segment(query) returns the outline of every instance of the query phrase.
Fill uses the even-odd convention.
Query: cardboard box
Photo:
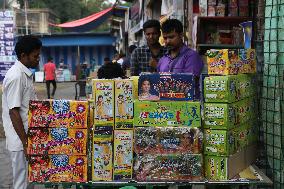
[[[183,102],[179,101],[173,102],[169,102],[165,101],[161,102],[137,101],[135,101],[134,106],[135,106],[134,111],[134,126],[161,126],[165,127],[170,126],[180,126],[197,127],[201,127],[200,103],[201,102]]]
[[[201,154],[203,146],[203,134],[199,128],[177,127],[135,127],[135,135],[134,150],[136,154],[161,154],[184,153]]]
[[[139,89],[138,88],[138,84],[139,76],[131,76],[130,78],[133,82],[133,99],[136,99],[134,100],[138,99],[138,93]]]
[[[204,81],[204,94],[205,102],[227,102],[229,103],[234,102],[239,100],[239,95],[237,92],[238,80],[236,76],[232,75],[228,76],[214,76],[206,77]]]
[[[42,100],[44,101],[36,100],[31,100],[29,104],[28,121],[28,125],[30,128],[35,127],[55,127],[78,128],[87,128],[88,106],[88,102],[84,101],[59,100]]]
[[[135,180],[143,182],[156,181],[197,181],[202,181],[203,177],[203,162],[201,154],[176,154],[158,155],[160,154],[154,155],[148,155],[142,154],[144,155],[138,155],[135,161],[134,170]]]
[[[107,130],[94,130],[93,133],[93,142],[96,143],[112,143],[113,141],[113,131]]]
[[[199,3],[199,12],[200,16],[207,16],[207,0],[200,0]]]
[[[222,49],[220,50],[212,49],[207,51],[208,75],[232,75],[242,73],[256,73],[256,56],[255,49]]]
[[[204,159],[205,169],[205,175],[206,179],[215,181],[218,180],[226,180],[231,179],[236,175],[253,163],[256,159],[257,155],[256,145],[251,145],[232,155],[228,156],[211,156],[205,155],[205,161]]]
[[[237,74],[239,75],[218,76],[214,76],[206,77],[204,81],[204,93],[205,101],[208,102],[220,102],[224,103],[225,102],[230,103],[238,101],[246,98],[252,96],[254,96],[256,92],[255,80],[255,76],[252,74]]]
[[[215,130],[205,129],[204,134],[205,132],[204,147],[204,154],[209,155],[223,156],[227,156],[236,152],[235,139],[236,134],[232,131],[220,130]]]
[[[79,129],[57,128],[29,128],[28,133],[28,154],[36,155],[45,154],[55,154],[78,155],[86,155],[87,141],[88,136],[87,133],[87,129]]]
[[[156,73],[152,74],[144,74],[140,75],[139,80],[139,90],[138,94],[139,94],[138,100],[148,100],[152,101],[163,100],[170,101],[168,100],[177,101],[189,101],[194,100],[195,96],[196,86],[196,79],[194,75],[188,74],[183,74],[163,73]]]
[[[112,143],[93,143],[93,147],[92,160],[93,158],[92,167],[92,180],[95,181],[112,181],[113,164],[112,160],[113,152],[112,147]]]
[[[29,162],[28,174],[28,178],[29,182],[87,182],[87,156],[78,156],[58,155],[51,155],[47,156],[31,156]]]
[[[133,152],[133,131],[131,130],[115,130],[114,133],[114,155],[113,180],[131,180],[132,178],[132,172]]]
[[[113,126],[114,124],[114,81],[112,80],[98,79],[94,79],[93,82],[93,93],[95,101],[95,104],[94,125],[104,125]]]
[[[134,106],[133,85],[133,81],[128,79],[124,79],[122,80],[115,80],[115,129],[133,129],[133,122]]]

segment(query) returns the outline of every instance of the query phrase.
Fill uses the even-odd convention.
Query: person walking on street
[[[57,85],[56,87],[56,77],[55,70],[56,72],[56,67],[55,63],[53,63],[51,56],[49,59],[48,57],[48,62],[44,65],[44,69],[46,84],[47,91],[47,95],[48,99],[52,98],[53,100],[54,96],[56,89]],[[50,83],[52,83],[53,87],[52,93],[50,97]]]
[[[15,51],[18,59],[12,67],[7,72],[4,79],[2,88],[3,92],[2,99],[2,113],[3,125],[6,137],[6,145],[9,152],[12,163],[13,181],[13,189],[26,189],[27,187],[27,150],[27,140],[28,118],[29,101],[32,100],[37,99],[33,84],[32,72],[28,68],[35,68],[39,65],[40,53],[42,45],[40,40],[32,36],[24,36],[18,40],[15,47]]]
[[[156,67],[159,60],[164,54],[166,52],[166,48],[162,47],[159,42],[159,38],[161,34],[160,29],[160,22],[156,20],[147,20],[143,25],[143,29],[147,44],[146,46],[139,47],[135,49],[131,55],[131,73],[132,77],[133,75],[137,76],[138,75],[142,72],[156,72]]]
[[[168,48],[168,52],[160,59],[157,68],[158,72],[163,72],[184,73],[190,73],[199,76],[202,70],[203,66],[203,62],[201,58],[197,52],[187,47],[183,42],[183,25],[179,20],[175,19],[168,19],[163,23],[161,28],[163,37],[165,42],[165,44]]]

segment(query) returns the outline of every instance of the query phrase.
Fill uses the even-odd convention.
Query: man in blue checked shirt
[[[160,45],[159,40],[160,34],[161,36],[160,26],[160,22],[156,20],[147,20],[143,25],[143,29],[144,33],[147,43],[147,45],[137,48],[134,50],[131,56],[131,64],[130,66],[131,70],[131,74],[132,76],[136,76],[143,72],[156,72],[156,68],[160,58],[166,53],[166,48]]]

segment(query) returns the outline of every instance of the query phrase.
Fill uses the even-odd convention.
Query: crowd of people
[[[185,73],[190,73],[198,76],[201,72],[203,65],[201,58],[198,53],[185,45],[183,41],[183,27],[181,22],[176,19],[169,19],[160,26],[159,21],[155,20],[146,21],[143,26],[144,35],[146,39],[147,45],[141,47],[129,46],[129,56],[121,55],[117,55],[112,61],[107,56],[104,60],[104,63],[98,71],[98,78],[110,79],[120,77],[125,78],[129,69],[132,75],[138,75],[143,72],[162,72]],[[27,141],[28,113],[29,101],[37,98],[34,90],[32,73],[29,68],[35,68],[39,65],[39,60],[42,44],[40,40],[32,36],[24,36],[19,39],[15,47],[15,51],[18,59],[15,64],[10,68],[5,77],[3,83],[2,107],[3,111],[2,115],[8,150],[12,161],[13,179],[14,188],[23,189],[27,189],[27,165],[26,161],[27,155]],[[44,66],[45,76],[48,98],[53,98],[56,89],[55,74],[55,65],[50,58],[48,62]],[[142,85],[143,93],[142,91],[140,99],[151,98],[156,99],[159,97],[149,94],[150,82],[145,80]],[[159,42],[161,31],[165,42],[165,46],[161,46]],[[50,83],[53,83],[53,90],[50,95]]]

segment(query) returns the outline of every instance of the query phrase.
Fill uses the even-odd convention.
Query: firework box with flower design
[[[29,102],[28,123],[29,128],[36,127],[55,127],[78,128],[87,128],[88,104],[88,102],[82,101],[60,100],[44,100],[42,101],[38,100],[33,100]]]
[[[95,181],[112,181],[112,174],[113,170],[112,161],[112,157],[113,153],[112,148],[112,143],[105,142],[107,143],[93,143],[93,150],[92,157],[93,161],[92,172],[92,180]]]
[[[159,100],[184,101],[191,101],[195,99],[196,83],[197,81],[194,75],[189,74],[181,73],[180,74],[176,73],[156,73],[152,74],[140,74],[138,86],[139,88],[138,96],[139,94],[138,100],[146,100],[155,101]]]
[[[28,177],[30,182],[87,182],[87,156],[79,156],[57,155],[50,155],[46,156],[42,155],[40,156],[31,156],[29,162]]]
[[[122,79],[120,80],[115,80],[115,129],[132,129],[133,127],[134,101],[133,103],[134,98],[133,93],[133,81],[128,79]]]
[[[255,49],[239,49],[239,64],[241,65],[239,69],[239,73],[256,73],[256,54]]]
[[[170,101],[157,102],[143,101],[135,101],[134,106],[135,106],[134,111],[134,126],[161,126],[165,127],[170,126],[180,126],[197,127],[201,127],[200,103],[201,102],[196,102],[174,101],[176,102]]]
[[[161,154],[152,155],[146,154],[148,155],[142,154],[144,155],[137,155],[134,166],[134,170],[135,180],[143,182],[152,181],[203,181],[203,169],[202,154],[175,154],[159,155]]]
[[[179,127],[136,127],[135,130],[134,145],[135,143],[134,150],[135,154],[165,154],[180,153],[184,153],[201,154],[203,146],[202,139],[203,141],[203,134],[199,128]]]
[[[71,129],[62,127],[60,128],[30,128],[28,131],[28,153],[36,155],[43,154],[55,154],[78,155],[86,155],[87,139],[87,129]]]
[[[236,150],[235,142],[236,140],[234,133],[235,132],[223,130],[219,130],[205,129],[204,132],[204,153],[207,155],[226,156],[233,154]]]
[[[97,79],[93,79],[93,92],[95,101],[94,124],[96,126],[104,125],[111,126],[110,129],[112,129],[114,124],[114,81],[112,80]]]
[[[204,157],[205,177],[209,180],[218,180],[222,181],[226,180],[231,179],[236,175],[253,163],[256,159],[257,153],[254,153],[257,151],[255,145],[249,145],[251,146],[247,146],[236,153],[233,154],[229,156],[219,156],[205,155]]]
[[[116,180],[131,180],[132,178],[132,172],[133,152],[133,131],[131,130],[115,130],[114,133],[114,164],[113,179]]]

